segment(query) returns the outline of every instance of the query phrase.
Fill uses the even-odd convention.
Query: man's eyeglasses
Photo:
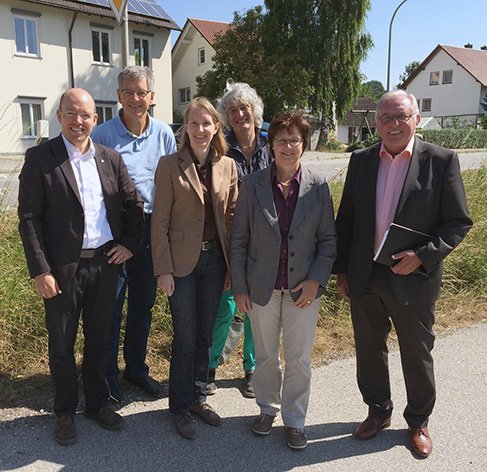
[[[303,142],[299,139],[276,139],[275,141],[274,139],[274,144],[278,146],[291,146],[289,147],[294,148],[296,147]]]
[[[414,115],[410,114],[401,114],[397,115],[384,115],[379,118],[379,121],[383,124],[388,124],[395,120],[396,120],[401,123],[405,123]]]
[[[146,97],[151,91],[134,91],[126,89],[122,89],[124,90],[120,90],[121,93],[124,97],[129,98],[133,97],[135,95],[140,99],[142,99]]]

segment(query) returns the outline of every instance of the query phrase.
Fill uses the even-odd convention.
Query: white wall
[[[181,43],[178,51],[173,60],[173,101],[174,109],[184,114],[189,103],[180,103],[178,90],[182,88],[190,87],[191,99],[196,95],[196,77],[204,75],[213,65],[212,57],[216,53],[210,45],[196,29],[189,23],[188,31],[183,31],[181,39],[187,38],[191,43]],[[198,64],[198,50],[205,47],[206,59],[204,64]]]
[[[416,98],[421,99],[421,108],[423,98],[432,98],[431,112],[424,112],[420,110],[421,116],[441,116],[450,115],[473,114],[479,113],[480,90],[480,84],[445,52],[441,49],[438,54],[427,64],[425,70],[420,72],[408,87],[407,91],[414,94]],[[452,84],[442,84],[442,74],[444,70],[453,70]],[[430,73],[436,71],[440,71],[440,80],[438,85],[429,85],[430,81]]]
[[[11,153],[23,153],[28,148],[36,144],[34,139],[21,138],[22,130],[20,108],[17,97],[23,96],[44,98],[44,118],[49,121],[49,137],[55,137],[60,131],[55,114],[60,96],[69,86],[70,78],[68,48],[68,33],[74,12],[16,0],[0,0],[0,56],[2,63],[2,72],[0,76],[0,154]],[[86,88],[97,100],[116,101],[117,76],[121,69],[121,30],[113,19],[78,13],[73,32],[75,86]],[[154,116],[163,121],[172,122],[171,65],[170,30],[142,25],[130,24],[130,64],[134,64],[133,51],[133,30],[149,32],[155,34],[150,39],[151,44],[152,66],[155,76],[155,101]],[[40,54],[39,58],[15,56],[14,26],[11,8],[26,10],[43,14],[37,20]],[[109,31],[112,56],[112,64],[107,66],[92,64],[91,22],[115,27]]]

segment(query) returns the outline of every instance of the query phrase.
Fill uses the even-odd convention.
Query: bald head
[[[80,88],[70,88],[64,92],[61,96],[59,103],[59,109],[61,110],[65,101],[71,101],[75,100],[86,104],[91,107],[92,113],[95,113],[96,109],[95,103],[93,98],[89,92],[84,89]]]
[[[90,146],[90,135],[97,122],[96,106],[92,96],[86,90],[79,88],[72,88],[63,93],[60,100],[57,115],[58,120],[61,125],[63,134],[66,139],[83,153],[86,153]]]

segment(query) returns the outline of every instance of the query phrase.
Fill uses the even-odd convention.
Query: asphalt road
[[[416,459],[409,449],[408,433],[401,413],[405,405],[405,391],[397,352],[392,353],[390,363],[393,398],[396,406],[391,427],[370,441],[358,442],[351,437],[351,432],[366,415],[366,408],[362,402],[355,383],[355,363],[353,358],[338,361],[313,370],[313,383],[307,422],[308,446],[305,451],[291,451],[285,444],[282,424],[279,420],[269,436],[263,438],[252,435],[249,426],[258,409],[254,401],[242,397],[237,382],[227,381],[209,401],[225,420],[220,428],[210,427],[198,420],[199,437],[193,441],[182,439],[173,429],[168,411],[168,399],[128,404],[121,411],[126,420],[126,428],[120,432],[105,431],[79,413],[77,420],[79,439],[77,444],[69,447],[58,446],[52,438],[53,417],[44,413],[19,410],[12,418],[12,411],[0,410],[0,470],[5,471],[127,471],[250,471],[255,472],[306,471],[361,472],[366,471],[479,472],[487,469],[487,322],[475,326],[438,339],[434,351],[438,397],[429,428],[434,444],[433,454],[426,460]]]
[[[341,179],[345,177],[349,158],[349,154],[342,154],[321,152],[307,151],[303,156],[303,163],[320,174],[325,175],[328,180],[337,179]],[[10,156],[0,156],[0,204],[8,206],[15,206],[17,203],[18,187],[18,177],[23,161],[23,155],[14,155]],[[462,170],[487,166],[487,150],[483,150],[459,152],[459,157]]]

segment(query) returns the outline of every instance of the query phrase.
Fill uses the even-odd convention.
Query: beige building
[[[192,18],[188,18],[172,50],[172,63],[173,99],[174,109],[183,115],[191,99],[195,96],[197,86],[195,77],[202,76],[213,67],[213,56],[215,52],[213,46],[216,35],[224,33],[229,28],[229,23],[197,19]]]
[[[61,93],[66,89],[73,86],[85,88],[94,96],[101,121],[113,117],[118,109],[116,94],[117,83],[116,78],[122,67],[122,29],[117,23],[107,0],[0,0],[0,55],[2,66],[0,77],[0,154],[21,153],[35,144],[39,137],[53,137],[61,131],[56,118],[56,110]],[[172,122],[172,96],[170,31],[180,29],[155,0],[136,2],[129,0],[128,7],[129,56],[128,65],[147,65],[155,72],[155,105],[152,109],[152,115],[165,122]]]

